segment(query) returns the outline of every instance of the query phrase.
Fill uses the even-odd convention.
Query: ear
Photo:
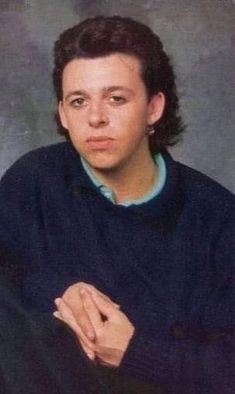
[[[61,100],[58,104],[58,112],[60,120],[60,121],[62,125],[65,129],[68,129],[68,126],[66,117],[63,105],[63,103]]]
[[[165,107],[165,95],[161,92],[160,92],[153,96],[152,96],[148,104],[148,114],[147,121],[149,125],[153,125],[156,122],[162,117]]]

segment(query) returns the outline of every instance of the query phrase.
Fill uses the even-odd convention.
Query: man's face
[[[128,165],[134,165],[143,160],[143,155],[150,155],[148,144],[147,126],[153,123],[161,117],[164,106],[164,97],[161,93],[148,100],[145,86],[141,77],[139,60],[133,56],[118,53],[107,56],[90,59],[75,59],[68,63],[63,72],[62,84],[63,92],[63,99],[59,104],[59,112],[62,124],[68,131],[73,145],[83,158],[97,171],[116,170]]]

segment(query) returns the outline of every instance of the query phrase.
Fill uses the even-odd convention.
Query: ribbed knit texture
[[[232,393],[232,376],[231,367],[233,359],[231,334],[233,322],[232,295],[234,228],[234,198],[230,192],[200,173],[174,161],[168,154],[164,156],[167,167],[167,178],[165,186],[161,194],[149,202],[138,206],[123,207],[112,204],[94,186],[81,166],[79,155],[69,143],[62,143],[29,153],[17,162],[5,175],[0,186],[0,245],[8,261],[2,264],[4,275],[10,276],[17,286],[26,307],[47,311],[53,310],[53,300],[71,284],[80,281],[91,283],[120,304],[123,310],[135,326],[136,330],[120,367],[120,371],[144,380],[160,383],[166,392],[175,393]]]

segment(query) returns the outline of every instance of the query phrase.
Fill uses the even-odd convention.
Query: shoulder
[[[233,193],[217,182],[208,176],[202,173],[197,170],[183,164],[177,163],[180,173],[182,179],[186,190],[190,194],[197,195],[200,200],[206,196],[211,199],[217,201],[222,199],[223,200],[234,201],[234,197]]]
[[[15,163],[5,172],[7,173],[21,171],[27,172],[31,172],[38,169],[39,171],[45,167],[54,165],[57,163],[61,163],[61,159],[62,159],[66,156],[66,152],[68,149],[68,143],[60,143],[56,144],[38,148],[27,153],[15,161]]]
[[[235,205],[235,197],[231,192],[211,178],[192,168],[176,161],[170,157],[167,153],[165,157],[167,169],[167,179],[164,196],[166,201],[167,198],[171,200],[171,204],[178,204],[178,208],[182,215],[181,217],[191,223],[193,227],[198,224],[202,227],[211,228],[219,227],[228,220],[231,224],[234,219]]]
[[[62,177],[65,172],[68,166],[72,156],[75,155],[70,143],[64,142],[36,149],[27,153],[17,160],[6,172],[1,180],[1,184],[9,183],[19,184],[19,186],[22,182],[25,186],[26,180],[29,184],[40,179],[40,181],[45,180],[51,180],[58,176]]]
[[[178,162],[173,161],[173,165],[177,167],[178,179],[178,187],[180,188],[185,200],[186,204],[196,211],[209,218],[210,214],[214,217],[225,216],[231,215],[235,207],[235,197],[232,192],[231,192],[217,182],[206,175],[190,167]]]

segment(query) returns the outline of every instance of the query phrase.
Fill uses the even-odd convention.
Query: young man
[[[175,143],[182,130],[182,123],[178,113],[178,101],[172,67],[159,39],[149,28],[128,18],[116,17],[97,17],[85,21],[63,33],[55,45],[54,83],[58,101],[58,121],[68,137],[68,142],[37,150],[18,161],[5,175],[0,186],[0,241],[8,257],[2,265],[4,271],[14,283],[27,309],[52,311],[53,300],[63,293],[63,297],[55,300],[58,310],[54,315],[69,325],[76,334],[85,353],[99,371],[99,364],[107,366],[100,372],[105,375],[109,370],[112,378],[116,372],[158,385],[163,393],[203,392],[208,393],[230,393],[233,387],[232,380],[233,355],[232,344],[233,311],[232,307],[233,275],[233,214],[234,202],[232,194],[203,175],[174,161],[167,152],[167,147]]]

